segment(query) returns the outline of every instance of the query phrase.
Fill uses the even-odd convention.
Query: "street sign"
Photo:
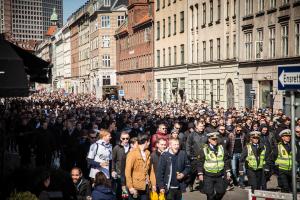
[[[118,95],[121,96],[125,96],[124,90],[118,90]]]
[[[296,65],[294,66],[278,66],[278,90],[295,90],[300,89],[300,65],[296,66]]]

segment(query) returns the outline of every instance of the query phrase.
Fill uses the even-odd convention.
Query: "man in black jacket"
[[[129,142],[130,139],[129,134],[127,131],[122,131],[121,134],[120,139],[120,143],[116,145],[113,149],[112,154],[112,173],[114,189],[116,193],[118,199],[121,199],[122,195],[122,191],[126,191],[125,173],[125,169],[126,157],[130,147]]]
[[[196,122],[195,127],[195,132],[192,133],[188,135],[186,143],[186,151],[187,155],[190,160],[191,164],[191,173],[189,179],[189,183],[190,191],[193,191],[193,185],[195,180],[197,176],[197,163],[200,158],[200,152],[204,145],[207,141],[207,137],[205,133],[204,132],[204,125],[200,120]]]
[[[73,167],[71,171],[71,177],[74,185],[76,189],[77,200],[86,200],[87,198],[87,197],[91,196],[91,189],[90,182],[87,180],[83,178],[81,169],[76,167]]]
[[[160,158],[156,175],[157,183],[161,193],[165,193],[167,197],[167,200],[182,200],[182,192],[184,192],[186,187],[185,186],[184,178],[187,176],[190,170],[190,166],[189,161],[187,157],[186,152],[179,150],[179,140],[171,138],[170,141],[169,150],[163,153]]]
[[[154,176],[150,176],[150,179],[152,178],[151,177],[155,177],[155,175],[157,171],[159,160],[159,159],[161,155],[166,149],[167,147],[166,142],[167,141],[162,138],[159,138],[156,144],[156,149],[155,151],[151,153],[150,161],[151,165],[151,173],[155,174],[154,175]],[[155,180],[151,180],[152,186],[152,191],[156,191],[157,187],[156,181],[156,177]]]

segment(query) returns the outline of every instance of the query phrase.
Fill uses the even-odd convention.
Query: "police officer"
[[[218,145],[218,138],[219,132],[213,132],[208,134],[207,133],[208,139],[208,144],[204,145],[203,149],[201,149],[200,154],[200,158],[198,164],[198,172],[199,180],[203,182],[203,191],[207,196],[207,200],[219,200],[223,197],[226,192],[227,185],[231,175],[230,170],[230,160],[227,152],[220,143]]]
[[[248,182],[251,187],[252,193],[255,190],[263,189],[264,191],[266,188],[266,181],[265,177],[269,175],[270,174],[269,159],[268,159],[270,155],[270,150],[264,143],[260,142],[260,137],[261,133],[257,131],[253,131],[249,133],[250,139],[250,141],[243,149],[239,165],[239,172],[241,176],[243,175],[244,171],[244,164],[247,169]]]
[[[190,191],[193,191],[193,185],[195,180],[197,176],[197,163],[200,158],[200,151],[207,142],[207,137],[204,131],[205,126],[204,125],[200,120],[195,123],[195,131],[192,133],[188,135],[186,142],[186,151],[187,155],[190,160],[191,164],[191,168],[192,168],[188,183]]]
[[[287,192],[287,193],[292,191],[292,150],[290,140],[291,142],[291,130],[289,129],[283,129],[279,134],[280,139],[281,137],[281,142],[278,143],[276,147],[273,151],[273,155],[272,158],[275,162],[275,164],[278,168],[278,183],[282,190],[282,192]]]

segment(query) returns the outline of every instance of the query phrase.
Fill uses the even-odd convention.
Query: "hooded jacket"
[[[114,194],[111,188],[106,187],[102,185],[97,185],[99,186],[96,186],[92,193],[92,199],[95,200],[114,200],[116,199]]]

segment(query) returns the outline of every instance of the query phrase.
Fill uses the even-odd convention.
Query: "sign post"
[[[291,94],[291,128],[292,136],[291,140],[292,150],[292,182],[293,196],[293,200],[297,200],[297,195],[296,174],[296,156],[295,135],[295,95],[294,91],[298,89],[300,89],[300,67],[299,65],[297,66],[279,66],[278,69],[278,90],[289,90]]]

